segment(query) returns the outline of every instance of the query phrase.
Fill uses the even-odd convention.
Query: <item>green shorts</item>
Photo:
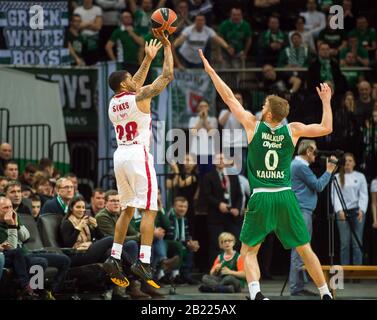
[[[294,248],[310,242],[310,236],[305,223],[295,195],[292,190],[286,190],[275,192],[262,192],[253,194],[250,198],[248,204],[248,209],[245,215],[240,237],[241,242],[250,246],[254,246],[262,242],[270,232],[274,231],[284,247],[286,249]]]

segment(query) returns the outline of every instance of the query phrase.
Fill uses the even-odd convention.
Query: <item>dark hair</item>
[[[40,170],[44,171],[45,169],[45,168],[53,166],[53,161],[48,158],[41,158],[39,162],[39,166],[38,164],[39,170]]]
[[[75,173],[71,172],[70,172],[66,174],[65,173],[64,178],[77,178],[77,175]]]
[[[304,20],[303,21],[305,24],[306,20],[304,16],[298,16],[296,19],[295,23],[296,23],[300,20]]]
[[[123,82],[127,77],[128,72],[126,70],[122,70],[120,71],[116,71],[110,74],[112,75],[109,76],[108,83],[110,88],[116,93],[121,90],[120,89],[121,82]]]
[[[101,188],[95,188],[92,192],[91,196],[94,197],[95,194],[98,193],[105,193],[105,191]]]
[[[13,165],[17,165],[18,168],[18,163],[17,162],[13,160],[8,160],[10,161],[6,161],[4,165],[4,171],[8,166],[8,165],[12,164]]]
[[[10,180],[6,186],[4,188],[4,193],[7,193],[10,187],[12,187],[17,186],[21,188],[21,183],[17,180]]]
[[[41,202],[41,201],[40,197],[36,194],[34,194],[28,199],[33,202],[33,201],[35,202],[39,201],[37,202]]]
[[[111,189],[113,190],[108,190],[105,194],[105,202],[107,202],[110,196],[113,196],[118,195],[118,191],[116,190]]]
[[[38,170],[37,169],[36,165],[32,163],[28,163],[25,167],[24,173],[25,172],[30,173],[34,173]]]
[[[9,178],[5,176],[0,176],[0,181],[5,180],[9,181]]]
[[[321,46],[326,45],[330,47],[330,44],[328,42],[324,41],[320,42],[318,45],[318,50]]]
[[[67,219],[73,212],[73,208],[76,203],[82,201],[85,203],[85,200],[83,196],[79,195],[78,196],[74,196],[70,201],[68,207],[68,211],[66,217]]]
[[[188,202],[188,201],[185,197],[181,196],[178,196],[174,198],[174,204],[177,202]]]

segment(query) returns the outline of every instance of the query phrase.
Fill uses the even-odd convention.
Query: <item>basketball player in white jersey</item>
[[[153,40],[146,47],[146,58],[150,64],[142,64],[138,72],[143,69],[141,73],[145,76],[140,84],[135,82],[133,77],[126,71],[117,71],[112,73],[109,78],[109,86],[115,93],[109,104],[108,115],[114,126],[118,147],[114,154],[114,168],[122,210],[119,219],[117,220],[111,256],[105,261],[104,268],[114,283],[120,286],[128,286],[128,281],[121,270],[121,254],[129,223],[133,216],[135,208],[143,211],[140,230],[141,234],[141,242],[139,258],[131,267],[132,272],[155,288],[160,288],[153,280],[150,264],[151,254],[151,246],[153,241],[154,223],[157,211],[157,199],[158,191],[157,182],[152,156],[149,151],[151,138],[151,99],[161,93],[173,79],[173,58],[171,50],[171,45],[167,37],[162,33],[153,33],[160,42]],[[152,60],[162,45],[164,49],[164,58],[162,74],[151,84],[141,87],[144,81]]]

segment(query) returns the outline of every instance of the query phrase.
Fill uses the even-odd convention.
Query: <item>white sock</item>
[[[151,246],[143,245],[141,245],[140,248],[139,258],[141,262],[150,264],[151,254]]]
[[[115,243],[114,241],[111,252],[111,256],[115,258],[116,259],[120,260],[121,259],[121,255],[123,247],[123,245],[121,244]]]
[[[179,275],[179,270],[173,270],[171,273],[171,277],[174,278]]]
[[[163,270],[161,268],[158,272],[157,276],[157,280],[158,280],[165,276],[165,274]]]
[[[248,284],[248,286],[250,295],[250,299],[253,300],[254,300],[257,293],[260,292],[260,286],[259,281],[253,281]]]
[[[326,284],[324,285],[323,286],[318,288],[318,289],[320,293],[321,298],[325,295],[327,294],[328,295],[332,298],[332,296],[328,288],[328,285]]]

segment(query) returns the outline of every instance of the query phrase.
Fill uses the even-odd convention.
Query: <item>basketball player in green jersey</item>
[[[204,56],[200,49],[199,54],[203,62],[205,70],[212,80],[216,89],[233,114],[246,130],[248,142],[248,152],[247,161],[249,182],[253,192],[248,203],[248,209],[245,215],[244,221],[240,236],[242,244],[241,252],[245,261],[245,269],[251,300],[269,300],[261,294],[259,282],[260,272],[257,260],[257,254],[261,244],[266,236],[273,231],[286,249],[296,248],[313,280],[318,288],[322,299],[327,300],[332,299],[321,268],[320,262],[310,246],[310,238],[295,195],[291,188],[290,165],[296,143],[300,137],[317,137],[329,135],[332,131],[331,88],[326,84],[321,84],[317,91],[323,106],[323,114],[321,123],[307,125],[297,122],[282,126],[281,121],[289,114],[289,106],[288,101],[272,94],[266,98],[262,113],[262,121],[257,121],[253,114],[245,110],[235,97],[231,90],[216,73]]]

